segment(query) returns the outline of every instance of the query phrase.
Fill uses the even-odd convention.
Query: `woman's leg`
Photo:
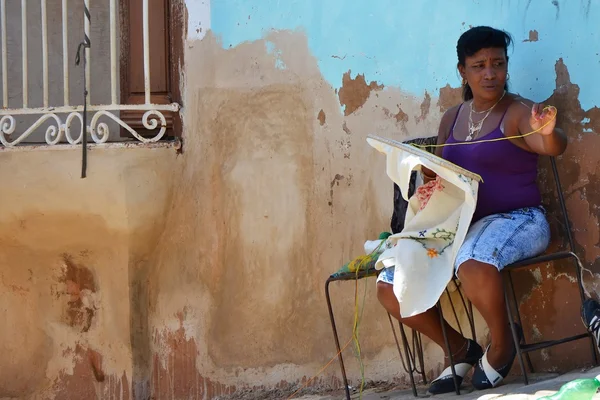
[[[432,394],[440,394],[456,391],[455,382],[459,387],[466,375],[483,355],[483,351],[479,345],[473,341],[465,338],[445,321],[440,321],[440,314],[437,307],[433,307],[422,313],[411,317],[403,318],[400,314],[400,304],[393,290],[394,275],[395,269],[391,267],[385,269],[379,274],[377,284],[377,294],[379,300],[389,314],[412,329],[421,333],[430,338],[444,350],[445,356],[444,369],[438,378],[432,381],[428,391]],[[445,329],[453,358],[454,368],[450,368],[450,359],[442,330]]]
[[[535,256],[543,252],[548,245],[551,233],[542,208],[525,208],[507,213],[492,215],[484,218],[473,224],[457,255],[458,277],[465,294],[482,315],[490,330],[492,342],[486,358],[494,369],[498,369],[513,361],[515,351],[506,310],[503,283],[500,269],[521,259]]]
[[[473,260],[469,260],[460,265],[458,276],[465,294],[481,314],[489,328],[492,340],[488,353],[488,360],[491,366],[497,369],[505,365],[511,361],[514,355],[514,346],[506,310],[502,277],[497,268],[492,265]]]
[[[428,337],[441,347],[446,352],[446,348],[440,318],[437,307],[433,307],[425,312],[412,317],[404,318],[400,317],[400,305],[393,291],[393,285],[385,282],[379,281],[377,284],[377,295],[380,302],[390,315],[391,315],[402,323]],[[451,350],[456,359],[460,360],[466,354],[467,346],[467,339],[465,338],[447,323],[445,324]],[[450,364],[446,358],[446,365]]]

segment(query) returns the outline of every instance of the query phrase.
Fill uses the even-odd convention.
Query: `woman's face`
[[[480,50],[472,56],[465,58],[465,65],[459,65],[458,68],[462,78],[466,79],[473,93],[474,97],[483,100],[494,100],[501,96],[503,92],[507,77],[508,62],[503,48],[485,48]]]

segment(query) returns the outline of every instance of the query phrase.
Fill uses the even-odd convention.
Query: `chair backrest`
[[[560,210],[562,222],[568,239],[569,248],[571,252],[575,253],[575,247],[566,205],[558,171],[555,157],[549,157],[557,194]]]
[[[408,207],[408,203],[402,196],[399,188],[394,182],[394,198],[393,203],[394,205],[390,228],[393,234],[401,232],[404,227],[405,216]],[[422,138],[405,141],[406,144],[410,144],[427,145],[426,150],[431,153],[435,153],[435,148],[430,146],[437,144],[437,136],[431,136],[433,137]],[[409,197],[413,195],[416,189],[416,172],[412,172],[409,187]]]

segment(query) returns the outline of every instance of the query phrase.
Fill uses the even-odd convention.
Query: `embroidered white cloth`
[[[367,142],[378,151],[386,155],[386,173],[399,187],[403,196],[409,203],[403,231],[387,238],[387,249],[380,255],[376,264],[377,269],[395,266],[393,290],[401,305],[401,317],[409,317],[422,313],[435,305],[451,280],[454,272],[454,261],[468,231],[476,205],[478,188],[480,177],[424,150],[392,140],[369,135]],[[412,197],[408,198],[409,181],[413,170],[421,170],[422,165],[437,173],[437,179],[429,184],[420,186]]]

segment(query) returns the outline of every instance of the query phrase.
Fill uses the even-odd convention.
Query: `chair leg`
[[[459,332],[463,337],[464,335],[456,310],[456,309],[454,305],[449,291],[447,287],[446,287],[445,291],[453,313]]]
[[[438,311],[440,318],[445,345],[447,352],[449,356],[450,364],[457,396],[460,395],[460,388],[458,384],[458,381],[456,373],[455,368],[452,350],[451,350],[445,324],[441,303],[439,300],[437,304],[438,307]]]
[[[332,329],[340,366],[346,397],[347,400],[351,400],[350,392],[348,383],[342,354],[337,331],[332,307],[329,292],[329,286],[330,282],[329,278],[326,282],[325,287],[326,298],[330,319]]]
[[[470,322],[471,327],[473,341],[477,341],[476,334],[474,317],[473,308],[472,302],[469,299],[468,303],[468,307],[469,311],[468,310]]]
[[[518,359],[523,376],[525,385],[529,384],[528,378],[523,359],[523,355],[521,347],[516,330],[511,308],[510,306],[508,294],[505,280],[503,275],[503,283],[506,306],[508,316],[514,344],[517,351]]]
[[[517,301],[516,294],[513,283],[511,271],[507,272],[508,276],[511,293],[512,291],[513,302],[515,309],[517,320],[520,326],[523,327],[520,314],[519,305]],[[526,360],[528,365],[528,367],[531,373],[534,373],[534,369],[529,353],[525,353]],[[523,339],[523,344],[527,344],[524,338]],[[507,304],[507,308],[511,306]]]
[[[413,374],[416,367],[416,363],[414,360],[409,348],[408,341],[404,328],[403,324],[399,323],[399,327],[403,343],[403,345],[408,365],[410,369],[410,376],[412,389],[414,397],[419,397],[417,392]]]
[[[413,374],[414,368],[412,362],[411,356],[407,345],[406,336],[403,329],[403,324],[399,323],[400,330],[402,338],[404,350],[405,351],[406,363],[405,362],[400,347],[397,336],[392,319],[392,318],[388,312],[388,317],[393,334],[395,341],[399,354],[401,361],[405,370],[409,375],[410,380],[413,393],[414,397],[419,397],[417,392]]]
[[[417,355],[419,360],[420,367],[420,371],[422,378],[423,383],[427,385],[427,378],[425,373],[424,362],[424,357],[422,343],[422,338],[420,332],[416,332],[416,334],[414,333],[416,340],[417,351]]]
[[[474,319],[473,312],[472,304],[469,300],[465,301],[464,295],[463,295],[461,287],[457,285],[459,295],[461,299],[462,304],[467,316],[471,330],[472,340],[476,341],[476,336]],[[467,304],[468,301],[468,306]]]

